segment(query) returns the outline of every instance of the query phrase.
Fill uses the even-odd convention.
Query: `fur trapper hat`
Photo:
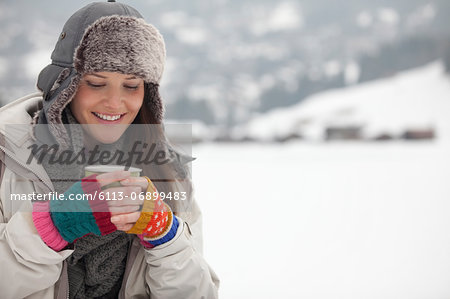
[[[95,72],[104,71],[119,72],[125,74],[132,74],[143,79],[148,83],[159,84],[164,69],[165,55],[166,56],[163,38],[155,27],[145,22],[144,20],[128,16],[115,16],[103,17],[88,27],[83,36],[80,46],[75,50],[74,63],[75,68],[79,74],[85,74]]]
[[[73,98],[83,75],[94,72],[107,71],[134,75],[143,79],[147,86],[144,98],[152,108],[152,112],[157,123],[162,123],[163,107],[159,94],[158,87],[163,73],[166,53],[163,37],[155,27],[145,22],[140,14],[133,8],[125,4],[113,2],[95,2],[84,7],[71,16],[64,26],[63,30],[52,54],[52,63],[43,69],[39,75],[37,86],[43,93],[44,100],[42,109],[35,116],[34,123],[47,124],[50,132],[59,144],[64,147],[68,144],[67,133],[62,125],[62,112]]]

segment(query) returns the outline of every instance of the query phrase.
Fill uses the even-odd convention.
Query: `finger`
[[[115,215],[127,213],[135,212],[140,210],[141,206],[137,205],[128,205],[126,206],[119,206],[121,207],[114,206],[110,206],[109,208],[110,213],[111,211],[111,215]]]
[[[124,231],[125,231],[125,232],[130,230],[133,226],[135,224],[128,224],[121,226],[117,227],[117,230]]]
[[[96,178],[99,183],[102,187],[112,183],[115,182],[127,179],[131,176],[131,172],[122,170],[118,170],[118,171],[111,172],[102,174],[97,176]]]
[[[126,179],[119,182],[122,184],[120,185],[127,186],[133,185],[141,187],[141,191],[146,191],[148,186],[148,182],[146,178],[144,177],[130,177]]]
[[[134,212],[132,213],[128,213],[116,215],[112,216],[110,221],[117,226],[123,226],[127,224],[132,224],[134,225],[139,218],[141,213],[139,212]]]
[[[138,205],[142,204],[140,193],[141,193],[141,188],[138,186],[129,186],[125,187],[112,187],[102,191],[104,198],[116,199],[108,201],[108,205],[113,206],[134,205]]]

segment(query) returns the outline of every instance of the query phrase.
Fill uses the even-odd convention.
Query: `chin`
[[[118,141],[121,136],[94,136],[98,142],[105,144],[111,144],[117,141]]]
[[[128,126],[120,125],[94,125],[89,128],[89,135],[95,139],[97,141],[104,144],[110,144],[115,142],[118,141],[125,131]]]

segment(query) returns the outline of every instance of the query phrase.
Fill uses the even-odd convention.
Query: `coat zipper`
[[[18,160],[10,154],[8,152],[6,149],[0,146],[0,150],[1,148],[5,154],[6,155],[11,159],[14,161],[23,168],[26,169],[37,176],[41,181],[43,184],[49,188],[49,190],[53,191],[53,187],[46,183],[44,179],[37,173],[32,169]],[[67,282],[67,293],[66,298],[69,299],[70,297],[70,292],[69,287]]]
[[[124,276],[122,282],[121,288],[119,292],[118,298],[125,298],[125,292],[127,281],[137,255],[137,251],[139,250],[139,246],[136,246],[136,238],[133,238],[129,247],[127,258],[125,271]]]
[[[26,165],[16,159],[13,155],[9,154],[7,150],[4,148],[0,146],[0,150],[1,148],[5,154],[6,155],[18,164],[24,168],[28,170],[32,173],[36,175],[49,189],[49,190],[53,191],[53,187],[48,184],[41,176],[32,169]]]
[[[62,274],[61,273],[59,288],[55,298],[63,299],[64,298],[69,299],[70,297],[70,292],[68,280],[67,266],[67,262],[65,261],[63,261],[63,265]]]

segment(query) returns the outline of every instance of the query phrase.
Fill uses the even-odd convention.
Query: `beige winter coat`
[[[36,93],[18,100],[0,109],[0,136],[6,136],[6,141],[0,139],[0,169],[0,298],[40,298],[68,298],[68,283],[65,259],[71,255],[73,250],[53,251],[42,241],[33,224],[31,212],[31,202],[27,200],[11,200],[11,194],[47,193],[53,191],[53,186],[43,167],[34,161],[26,163],[30,154],[29,150],[31,126],[23,126],[24,130],[12,130],[7,128],[7,124],[29,124],[42,99],[40,94]],[[122,287],[119,298],[172,298],[176,299],[191,298],[217,298],[219,282],[218,278],[202,257],[201,248],[202,237],[201,232],[201,215],[197,207],[188,222],[181,220],[176,236],[169,242],[146,251],[136,237],[130,248]]]

